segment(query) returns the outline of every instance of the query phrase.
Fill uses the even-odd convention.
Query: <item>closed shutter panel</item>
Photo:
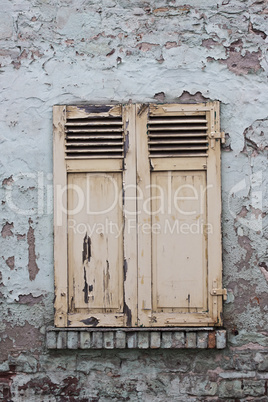
[[[135,121],[131,114],[131,107],[125,107],[122,114],[122,106],[55,106],[54,111],[54,145],[55,215],[55,262],[56,310],[55,325],[76,327],[83,326],[131,326],[136,318],[136,285],[136,258],[132,255],[131,246],[135,246],[136,236],[128,236],[124,243],[125,231],[124,222],[136,213],[131,197],[125,198],[132,189],[124,186],[125,181],[135,184],[135,155],[128,152],[128,146],[135,141],[134,130]],[[134,164],[134,174],[127,171],[126,166]]]
[[[54,217],[55,307],[55,325],[59,327],[102,327],[142,326],[151,327],[174,326],[210,326],[222,324],[222,302],[221,229],[219,102],[193,105],[62,106],[54,106],[54,193],[55,213]]]
[[[161,105],[137,106],[137,137],[139,141],[137,147],[137,170],[138,184],[144,196],[142,200],[138,200],[138,225],[139,229],[138,244],[138,307],[139,325],[152,326],[182,326],[221,325],[221,297],[216,289],[221,289],[221,246],[220,213],[221,209],[220,194],[220,141],[214,137],[219,130],[218,113],[219,113],[218,102],[195,105]]]

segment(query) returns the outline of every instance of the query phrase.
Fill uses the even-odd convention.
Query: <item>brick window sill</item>
[[[70,350],[83,349],[156,349],[224,349],[226,346],[226,330],[207,327],[199,328],[122,328],[93,328],[87,329],[77,328],[68,329],[62,328],[48,327],[46,335],[46,345],[48,349],[54,349],[59,350],[66,349]]]

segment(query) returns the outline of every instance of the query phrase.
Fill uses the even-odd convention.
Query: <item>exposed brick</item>
[[[209,332],[208,335],[208,347],[209,349],[217,347],[216,346],[216,338],[215,331],[211,331],[213,332]]]

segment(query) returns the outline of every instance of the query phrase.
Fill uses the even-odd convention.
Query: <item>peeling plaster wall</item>
[[[268,8],[265,0],[182,1],[178,0],[133,1],[121,0],[2,0],[0,19],[0,69],[1,91],[0,133],[1,155],[0,161],[1,183],[0,201],[1,205],[0,306],[1,310],[0,399],[7,401],[97,401],[120,400],[143,401],[240,401],[248,400],[267,401],[267,373],[268,367],[267,346],[267,312],[268,256],[267,252],[268,124],[267,46]],[[223,245],[224,284],[228,291],[228,299],[224,306],[224,320],[228,333],[228,347],[221,351],[86,351],[48,352],[44,344],[45,328],[53,323],[52,127],[52,105],[83,102],[193,102],[205,99],[221,100],[221,125],[228,139],[222,149]]]

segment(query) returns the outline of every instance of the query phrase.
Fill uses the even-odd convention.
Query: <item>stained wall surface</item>
[[[267,182],[268,126],[267,43],[268,9],[265,0],[150,1],[104,0],[2,0],[0,19],[0,76],[1,84],[0,141],[1,205],[0,304],[1,308],[0,399],[7,401],[106,401],[114,400],[147,401],[267,401],[268,360],[267,353],[267,284],[268,280],[267,229]],[[228,298],[224,305],[224,321],[228,334],[227,348],[220,350],[136,350],[48,351],[45,345],[46,327],[53,324],[53,267],[52,108],[54,104],[131,102],[196,102],[210,99],[221,101],[221,126],[228,138],[222,148],[222,191],[223,209],[222,220],[224,285],[228,291]]]

